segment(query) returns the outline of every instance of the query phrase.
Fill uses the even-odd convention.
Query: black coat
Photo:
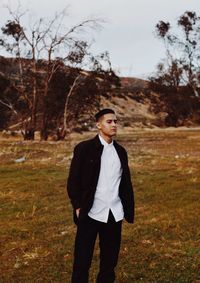
[[[75,146],[74,150],[74,154],[72,159],[67,182],[67,188],[68,194],[72,204],[74,211],[74,220],[76,224],[77,220],[75,211],[77,208],[81,208],[79,217],[82,218],[87,215],[93,205],[94,197],[98,181],[100,171],[101,155],[103,150],[103,146],[100,141],[98,135],[97,135],[92,139],[81,142]],[[112,141],[121,162],[122,170],[122,174],[121,181],[119,187],[119,196],[121,200],[123,206],[125,219],[130,223],[133,223],[134,219],[134,197],[129,168],[128,163],[127,153],[125,149],[115,141]]]

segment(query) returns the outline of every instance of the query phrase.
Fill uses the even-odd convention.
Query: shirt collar
[[[113,146],[113,140],[112,142],[108,144],[101,136],[99,133],[98,137],[99,136],[100,141],[103,146],[108,147]]]

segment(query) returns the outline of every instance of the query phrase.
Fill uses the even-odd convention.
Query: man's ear
[[[98,129],[101,129],[101,125],[99,121],[98,123],[97,121],[96,126]]]

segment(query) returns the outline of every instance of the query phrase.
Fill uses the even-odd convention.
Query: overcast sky
[[[124,76],[133,76],[143,78],[147,77],[154,71],[157,64],[161,59],[165,57],[165,51],[161,42],[155,38],[154,32],[156,23],[160,20],[170,21],[172,23],[187,10],[194,11],[199,15],[200,7],[200,0],[70,0],[21,0],[20,3],[25,7],[29,8],[35,16],[52,18],[56,11],[60,11],[64,8],[69,5],[70,22],[74,23],[90,16],[101,18],[106,21],[102,30],[90,35],[95,37],[95,41],[92,48],[95,53],[103,52],[107,50],[110,54],[112,65],[119,75]],[[0,0],[1,5],[0,20],[0,27],[8,18],[5,9],[2,8],[3,3],[9,3],[9,0]],[[13,8],[17,0],[10,0],[11,5]]]

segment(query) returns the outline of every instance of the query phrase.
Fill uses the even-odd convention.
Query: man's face
[[[107,136],[112,137],[116,135],[117,131],[117,119],[115,114],[110,113],[102,116],[97,123],[97,127],[101,133]]]

